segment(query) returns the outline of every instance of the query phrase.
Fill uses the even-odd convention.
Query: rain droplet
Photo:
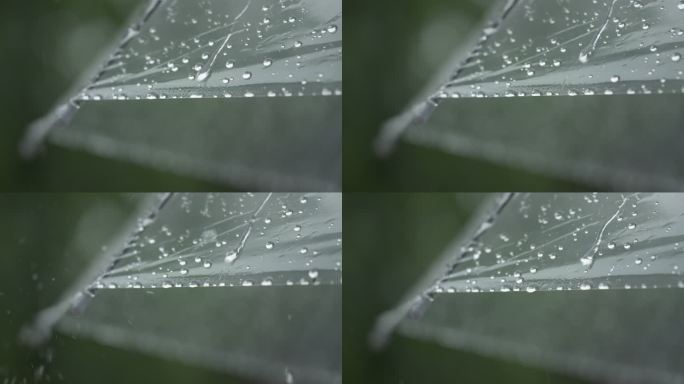
[[[584,64],[588,62],[588,58],[589,54],[587,52],[583,51],[582,51],[579,56],[579,61]]]
[[[593,257],[591,256],[585,256],[580,258],[581,264],[586,267],[589,266],[591,266],[593,263]]]
[[[210,72],[208,71],[204,71],[199,73],[198,72],[196,79],[198,82],[202,82],[208,78],[210,74]]]
[[[237,259],[238,255],[236,251],[234,250],[232,250],[228,252],[227,253],[224,260],[228,263],[232,263]]]

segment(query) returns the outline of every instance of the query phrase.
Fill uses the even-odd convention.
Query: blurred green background
[[[382,312],[394,308],[408,291],[457,237],[487,195],[481,194],[409,193],[346,193],[343,206],[344,224],[345,270],[343,329],[343,369],[345,383],[516,383],[581,383],[581,381],[544,370],[447,348],[425,341],[395,335],[385,349],[376,352],[369,347],[368,338],[376,320]]]
[[[0,242],[3,246],[2,267],[0,271],[0,383],[57,382],[62,383],[134,383],[172,382],[195,383],[242,383],[246,381],[176,361],[170,361],[124,349],[107,347],[85,338],[57,334],[45,349],[30,349],[18,343],[18,335],[21,329],[32,321],[39,310],[55,303],[84,271],[101,249],[126,227],[130,215],[137,210],[142,197],[137,194],[0,194]]]
[[[18,153],[18,144],[29,123],[46,114],[119,35],[131,12],[146,0],[49,0],[39,1],[5,0],[0,3],[0,50],[2,54],[0,70],[3,75],[0,103],[3,107],[0,119],[0,191],[67,191],[85,192],[96,191],[223,190],[227,187],[154,170],[126,162],[97,157],[86,152],[50,146],[35,159],[28,161],[21,159]]]
[[[522,171],[514,168],[442,152],[433,148],[401,142],[395,152],[387,159],[379,159],[373,152],[372,144],[383,122],[403,111],[478,26],[490,7],[497,0],[410,0],[400,1],[378,0],[373,1],[349,0],[344,3],[345,28],[344,71],[344,191],[438,191],[587,190],[585,186]]]

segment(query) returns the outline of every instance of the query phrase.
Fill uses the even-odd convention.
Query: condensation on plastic
[[[342,284],[342,243],[341,198],[340,194],[298,194],[248,193],[244,194],[175,194],[167,201],[151,223],[142,222],[140,230],[106,273],[94,284],[94,288],[147,288],[249,286]]]
[[[342,29],[341,0],[202,0],[151,0],[140,17],[134,19],[123,38],[95,71],[86,73],[80,87],[47,116],[31,125],[20,149],[24,157],[32,157],[46,141],[86,149],[98,154],[137,162],[160,169],[194,175],[247,190],[339,190],[340,180]],[[129,117],[129,107],[121,100],[141,104],[150,111]],[[199,109],[195,103],[209,99],[223,111]],[[180,130],[194,134],[191,140],[173,140]],[[99,115],[103,110],[113,118],[91,121],[88,116]],[[180,114],[183,125],[168,118]],[[233,136],[246,136],[248,140],[236,141]],[[313,153],[316,146],[323,154]],[[204,125],[213,117],[211,126]]]
[[[492,225],[478,240],[463,246],[462,251],[455,259],[452,271],[440,280],[434,288],[435,292],[489,292],[609,289],[684,288],[684,283],[680,268],[684,268],[684,223],[681,219],[684,214],[684,195],[678,194],[520,194],[511,199]]]
[[[681,62],[684,45],[684,30],[680,23],[684,10],[678,0],[563,0],[546,2],[533,0],[507,0],[492,9],[487,23],[471,50],[458,56],[448,64],[447,75],[439,73],[436,77],[428,104],[436,105],[442,99],[469,97],[481,98],[490,97],[582,95],[651,94],[684,93],[684,69]],[[431,108],[424,106],[416,110],[425,113]]]
[[[30,345],[40,345],[48,339],[53,328],[68,334],[91,338],[102,344],[131,349],[267,382],[341,382],[341,194],[227,193],[223,194],[174,194],[150,195],[141,200],[140,210],[127,229],[128,234],[97,255],[59,302],[41,312],[31,326],[24,329],[22,339]]]
[[[684,194],[604,194],[506,194],[474,218],[474,224],[443,256],[397,308],[380,317],[372,340],[379,346],[387,342],[394,329],[407,336],[427,339],[447,346],[552,369],[592,379],[626,382],[680,382],[684,377],[682,359],[677,351],[684,341],[679,330],[684,314],[677,304],[682,298],[682,290],[666,288],[684,288],[681,276],[684,202]]]
[[[387,123],[376,144],[379,153],[387,154],[400,138],[464,155],[515,165],[533,171],[609,187],[638,188],[653,182],[665,188],[680,187],[684,174],[661,156],[642,157],[640,152],[666,142],[678,140],[680,116],[675,112],[681,110],[684,66],[681,60],[684,44],[684,30],[680,22],[684,14],[678,0],[653,0],[647,1],[613,0],[547,1],[511,0],[493,9],[487,23],[467,51],[458,53],[443,72],[439,73],[413,106]],[[558,96],[609,95],[605,97],[562,99],[549,98],[490,100],[484,98],[520,96]],[[640,140],[644,121],[660,126],[651,140]],[[482,110],[477,114],[468,113],[475,104]],[[621,97],[617,95],[645,95],[636,99]],[[651,105],[662,105],[659,111],[648,110]],[[541,106],[531,112],[529,106],[533,104]],[[577,158],[578,150],[588,155]]]
[[[191,1],[183,0],[155,0],[139,25],[131,27],[96,79],[77,98],[81,100],[111,100],[176,98],[341,95],[342,23],[341,0],[242,0],[236,1],[214,0]]]
[[[454,73],[451,80],[443,88],[439,97],[490,97],[571,95],[684,93],[683,65],[681,61],[684,45],[684,32],[681,22],[684,12],[679,0],[607,0],[553,1],[515,0],[505,12],[502,20],[485,29],[481,43]]]

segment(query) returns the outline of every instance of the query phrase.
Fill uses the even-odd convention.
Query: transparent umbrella
[[[410,336],[431,340],[450,347],[538,366],[595,380],[625,382],[681,382],[683,376],[680,349],[684,341],[679,330],[684,314],[680,305],[684,280],[681,275],[684,201],[683,194],[508,194],[492,199],[473,220],[472,224],[406,297],[396,309],[387,313],[378,321],[373,340],[380,347],[394,331]]]
[[[528,170],[611,188],[626,188],[658,185],[664,189],[681,187],[684,171],[679,164],[675,145],[681,138],[683,71],[681,57],[684,52],[684,34],[680,21],[684,11],[678,0],[624,1],[617,0],[544,2],[540,1],[512,0],[498,3],[492,10],[487,21],[434,79],[408,110],[386,124],[377,142],[378,152],[386,154],[401,139],[437,147],[447,151],[515,165]]]
[[[342,17],[340,0],[307,1],[301,0],[181,1],[153,0],[133,18],[120,39],[93,70],[85,73],[84,77],[51,114],[32,125],[22,145],[22,153],[31,157],[45,141],[88,150],[100,155],[138,162],[149,166],[219,181],[243,188],[315,190],[335,190],[340,184]]]
[[[129,349],[230,373],[237,376],[272,382],[339,382],[341,378],[341,285],[342,281],[341,228],[341,194],[171,194],[134,196],[139,208],[126,220],[118,219],[121,233],[118,237],[97,232],[96,241],[105,241],[106,247],[92,247],[93,240],[67,247],[59,268],[71,272],[61,280],[61,286],[68,286],[54,304],[40,312],[33,323],[21,331],[21,340],[33,346],[48,342],[53,331],[94,340],[101,344]],[[111,211],[104,209],[86,222],[106,221]],[[86,234],[74,233],[77,238],[88,237],[88,227],[82,227]]]

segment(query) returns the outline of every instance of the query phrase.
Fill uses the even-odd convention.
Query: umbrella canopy
[[[86,149],[101,155],[136,161],[151,166],[220,181],[244,188],[255,186],[262,189],[335,189],[340,183],[342,23],[341,1],[284,1],[264,0],[188,2],[153,0],[132,21],[114,47],[52,113],[32,126],[22,146],[23,152],[30,157],[44,141]],[[217,99],[205,105],[191,99]],[[312,149],[314,142],[321,152]]]
[[[656,184],[666,189],[681,186],[684,170],[671,164],[675,147],[662,146],[680,140],[682,77],[681,57],[684,38],[679,22],[682,11],[677,0],[631,1],[575,1],[543,2],[522,0],[501,2],[493,8],[488,22],[474,35],[466,49],[458,52],[409,109],[388,123],[377,143],[381,152],[387,152],[398,138],[438,147],[444,150],[504,163],[510,163],[529,170],[606,187],[627,188]],[[547,98],[543,96],[574,96],[592,97],[569,99]],[[646,131],[642,127],[658,125],[658,132]],[[525,97],[520,99],[492,100],[504,97]],[[661,148],[659,155],[653,156],[653,148]],[[634,98],[619,97],[619,95],[641,95]],[[526,97],[542,96],[532,101]]]
[[[121,237],[111,236],[105,251],[93,249],[79,253],[84,257],[64,257],[70,270],[71,288],[65,289],[57,303],[40,312],[33,324],[22,331],[22,340],[34,345],[47,342],[52,330],[94,340],[102,344],[131,349],[268,382],[337,382],[341,380],[341,285],[342,281],[341,230],[341,194],[231,194],[171,194],[138,196],[140,208],[123,227]]]
[[[405,335],[436,341],[442,345],[539,366],[591,379],[631,382],[680,382],[683,375],[681,355],[676,352],[682,343],[678,330],[684,315],[677,305],[684,285],[680,269],[684,260],[681,253],[683,196],[678,194],[508,194],[492,200],[474,220],[472,225],[432,268],[398,308],[385,314],[378,323],[374,336],[377,344],[382,345],[395,328]]]

